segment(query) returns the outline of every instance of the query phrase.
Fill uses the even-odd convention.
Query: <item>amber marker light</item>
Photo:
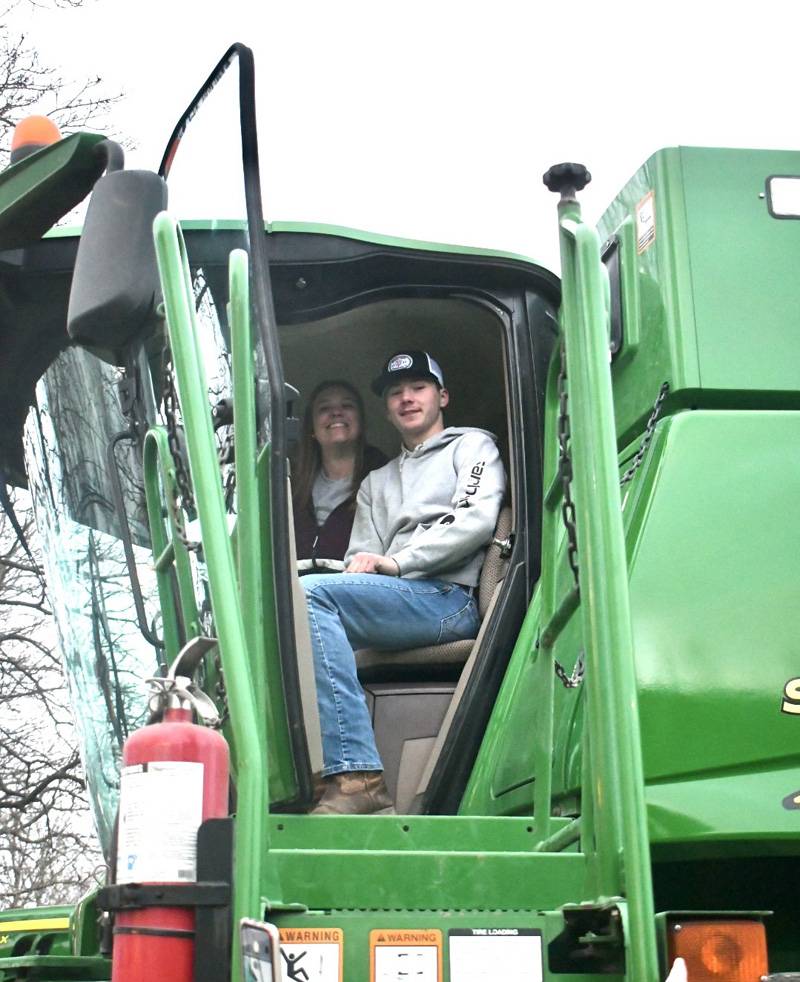
[[[668,956],[670,965],[678,956],[685,960],[688,972],[688,982],[758,982],[768,971],[765,929],[763,923],[756,921],[691,920],[669,923],[668,936]]]
[[[37,150],[61,140],[61,134],[56,124],[46,116],[38,115],[32,115],[22,120],[16,125],[12,139],[10,158],[10,163],[14,164]]]

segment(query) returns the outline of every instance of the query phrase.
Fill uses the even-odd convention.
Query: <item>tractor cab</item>
[[[126,736],[149,716],[143,678],[165,673],[179,650],[195,637],[218,638],[214,575],[198,502],[218,484],[246,642],[244,684],[253,691],[261,736],[269,749],[269,785],[272,810],[306,810],[313,772],[320,768],[320,746],[307,623],[294,552],[291,480],[299,424],[309,392],[325,378],[346,378],[364,395],[368,439],[390,459],[400,447],[369,384],[386,355],[403,346],[432,350],[444,367],[451,400],[447,423],[485,428],[497,436],[510,486],[479,589],[482,625],[478,641],[400,652],[358,652],[358,661],[389,783],[401,812],[455,813],[539,571],[544,386],[556,329],[557,280],[549,271],[513,256],[394,240],[341,228],[263,223],[251,81],[235,50],[224,58],[180,120],[166,149],[159,174],[125,170],[116,152],[98,153],[96,181],[80,239],[59,229],[20,254],[20,269],[6,268],[8,283],[31,281],[30,319],[43,319],[43,297],[54,294],[46,314],[47,344],[21,394],[16,427],[23,429],[27,468],[70,685],[81,710],[79,723],[100,833],[108,850],[117,803],[119,753]],[[183,260],[192,320],[170,336],[165,280],[185,275],[157,264],[151,223],[165,208],[183,219],[175,232]],[[236,366],[230,257],[238,249],[247,254],[251,350]],[[209,645],[197,681],[214,700],[228,733],[230,677],[219,645]],[[251,486],[240,487],[243,454],[236,437],[237,401],[250,400],[253,417]],[[215,450],[211,466],[192,459],[191,435],[200,426],[197,411],[210,413]],[[195,376],[200,366],[204,398],[191,406],[180,372]],[[21,421],[26,398],[35,404]]]

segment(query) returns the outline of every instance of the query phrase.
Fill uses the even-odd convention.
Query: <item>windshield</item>
[[[144,678],[158,674],[158,649],[141,634],[123,544],[122,517],[115,508],[112,478],[106,465],[107,450],[116,434],[128,429],[117,399],[120,371],[78,348],[66,350],[39,381],[25,431],[26,467],[41,543],[50,600],[82,748],[98,834],[107,855],[115,818],[118,793],[118,768],[123,743],[128,734],[144,722],[147,712]],[[133,441],[118,442],[115,451],[124,507],[147,623],[153,635],[159,632],[159,612],[145,513],[141,458]]]

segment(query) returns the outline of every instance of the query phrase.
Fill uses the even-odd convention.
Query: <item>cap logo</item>
[[[401,354],[392,358],[388,365],[387,371],[392,372],[403,370],[413,366],[413,360],[408,354]]]

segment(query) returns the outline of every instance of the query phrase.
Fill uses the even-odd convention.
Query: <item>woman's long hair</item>
[[[299,513],[312,507],[312,493],[315,480],[322,466],[322,459],[320,447],[313,435],[313,413],[315,401],[324,390],[334,387],[341,387],[351,395],[355,403],[360,425],[360,432],[356,442],[352,483],[350,495],[346,501],[350,508],[354,508],[359,486],[366,475],[365,460],[366,436],[366,424],[363,400],[356,388],[350,383],[344,380],[334,379],[320,382],[312,392],[305,410],[302,423],[300,443],[293,471],[293,505],[295,512]]]

